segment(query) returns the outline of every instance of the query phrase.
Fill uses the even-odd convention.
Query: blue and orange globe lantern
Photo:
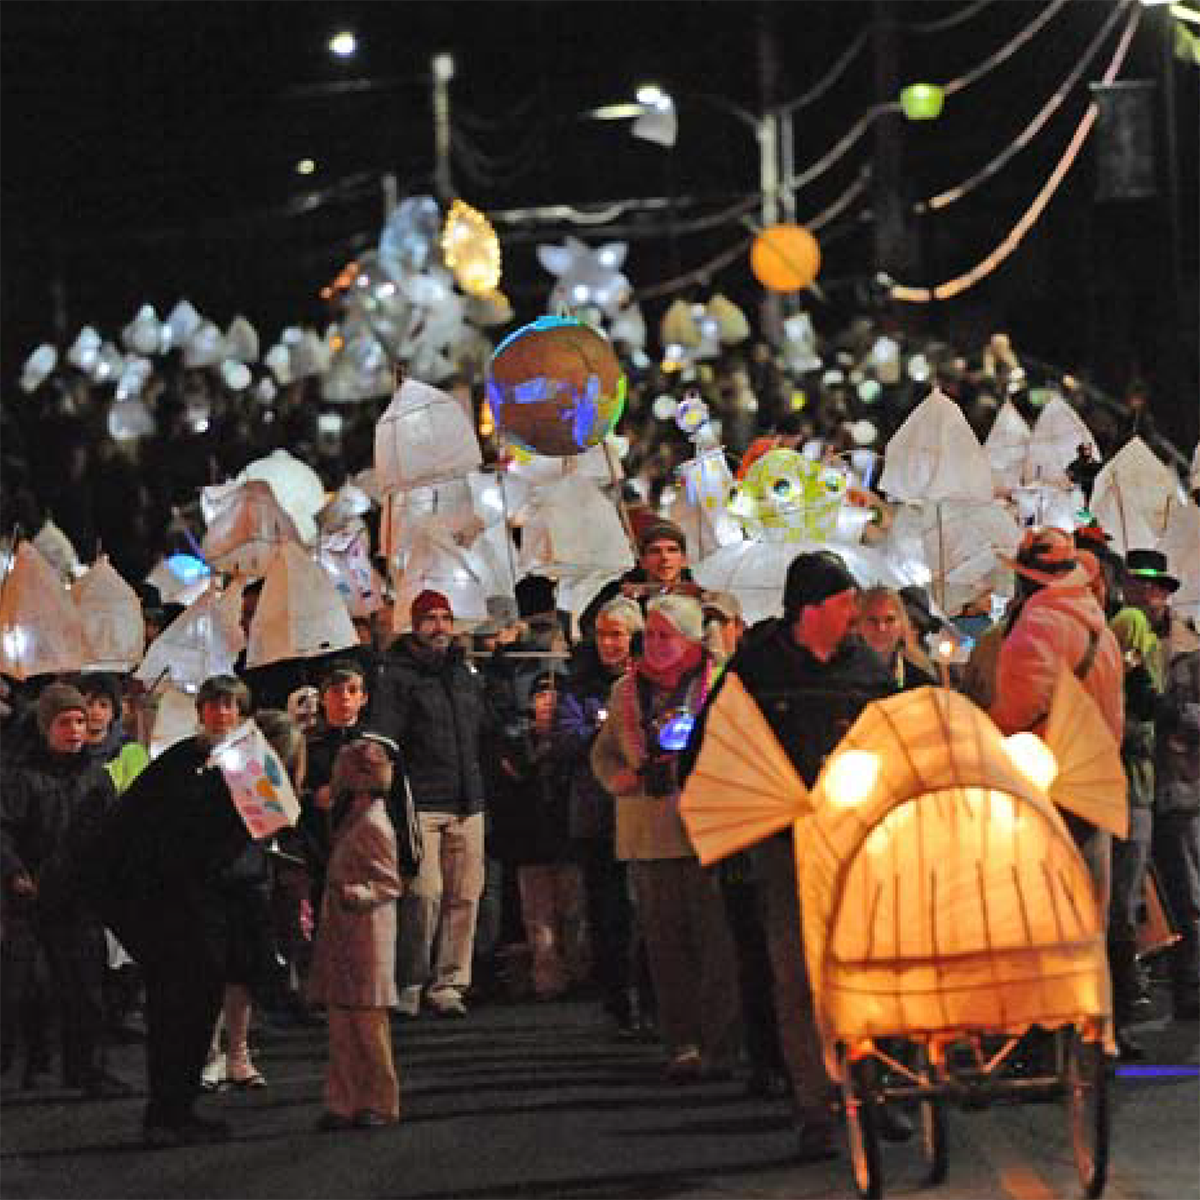
[[[600,443],[617,424],[626,400],[627,380],[610,342],[600,333],[577,319],[544,316],[511,334],[494,352],[487,370],[487,400],[498,430],[528,452],[554,457],[574,456]]]

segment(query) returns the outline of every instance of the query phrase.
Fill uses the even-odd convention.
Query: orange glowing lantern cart
[[[1058,809],[1065,808],[1112,832],[1124,834],[1128,815],[1118,748],[1094,705],[1073,676],[1065,672],[1057,686],[1043,741],[1027,733],[1006,739],[983,712],[958,693],[934,687],[908,692],[869,704],[838,746],[809,794],[740,681],[731,677],[716,698],[680,809],[702,863],[712,862],[792,823],[807,967],[827,1070],[841,1089],[855,1183],[865,1198],[883,1194],[876,1116],[884,1103],[915,1100],[920,1113],[920,1141],[928,1182],[941,1182],[948,1166],[943,1104],[1063,1089],[1075,1162],[1087,1196],[1099,1196],[1106,1179],[1109,1128],[1107,1055],[1114,1050],[1104,917],[1086,864]],[[1013,1076],[1014,1051],[1034,1028],[1053,1032],[1055,1065],[1039,1075]]]

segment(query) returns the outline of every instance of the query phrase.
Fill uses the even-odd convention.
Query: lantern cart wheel
[[[1101,1195],[1105,1186],[1107,1174],[1110,1130],[1110,1114],[1108,1084],[1108,1066],[1102,1045],[1097,1041],[1084,1041],[1075,1029],[1065,1032],[1065,1076],[1067,1116],[1073,1155],[1084,1193],[1090,1200]]]
[[[875,1115],[874,1075],[870,1060],[851,1062],[845,1049],[841,1047],[839,1051],[842,1060],[841,1085],[844,1114],[853,1174],[858,1194],[866,1200],[878,1200],[882,1195],[882,1178],[878,1136]]]
[[[926,1171],[925,1181],[928,1186],[935,1186],[943,1182],[947,1174],[948,1162],[944,1102],[939,1096],[921,1096],[918,1103],[920,1148]],[[916,1068],[923,1085],[935,1084],[935,1072],[926,1049],[922,1046],[917,1053]]]

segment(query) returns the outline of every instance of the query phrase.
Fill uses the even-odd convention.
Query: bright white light
[[[328,49],[336,56],[342,58],[348,58],[354,55],[357,49],[357,43],[355,35],[349,31],[339,31],[329,40]]]
[[[1015,766],[1032,782],[1041,790],[1047,790],[1058,773],[1058,764],[1052,751],[1037,735],[1027,732],[1022,732],[1010,736],[1004,739],[1005,749]]]
[[[5,655],[10,661],[19,661],[24,655],[29,644],[29,640],[25,629],[20,626],[16,626],[3,632],[3,647]]]
[[[445,82],[453,78],[455,73],[455,62],[453,56],[448,53],[440,53],[433,58],[433,72],[436,79]]]
[[[636,98],[639,104],[661,111],[666,111],[674,105],[671,96],[656,84],[647,84],[639,87],[636,92]]]
[[[311,158],[303,158],[296,163],[295,169],[298,174],[303,175],[310,175],[314,173],[316,169],[316,162]]]
[[[572,287],[572,298],[576,304],[582,304],[586,302],[590,296],[590,289],[586,284],[578,283]]]
[[[838,754],[826,768],[824,790],[830,801],[835,807],[844,808],[854,807],[868,799],[876,784],[880,769],[880,756],[872,752],[859,750],[847,750]]]

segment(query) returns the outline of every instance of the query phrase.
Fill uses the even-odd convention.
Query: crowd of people
[[[1123,750],[1132,820],[1121,841],[1067,815],[1107,919],[1118,1048],[1130,1059],[1141,1055],[1135,1028],[1152,1003],[1136,941],[1138,912],[1151,862],[1181,938],[1167,956],[1173,1017],[1196,1020],[1200,967],[1200,635],[1170,609],[1177,582],[1156,550],[1114,554],[1100,529],[1029,528],[1013,563],[1017,594],[1000,620],[978,635],[970,664],[953,672],[926,653],[937,622],[919,589],[861,588],[834,550],[798,554],[788,567],[779,616],[747,628],[736,596],[704,591],[690,576],[684,532],[649,509],[635,527],[638,565],[602,590],[581,617],[576,642],[547,578],[522,579],[515,600],[495,597],[485,624],[462,630],[447,596],[428,589],[416,595],[396,637],[386,622],[360,623],[360,647],[207,680],[196,697],[198,730],[151,760],[132,734],[138,697],[127,681],[94,673],[15,686],[2,732],[3,1064],[32,1088],[52,1064],[47,1013],[61,1036],[61,1083],[92,1099],[131,1090],[106,1068],[105,1046],[143,996],[147,1068],[144,1136],[151,1146],[222,1138],[226,1125],[195,1108],[206,1087],[269,1087],[269,1061],[252,1061],[248,1033],[262,1011],[328,1026],[329,1062],[319,1127],[327,1131],[385,1126],[403,1118],[398,1065],[393,1061],[389,1009],[398,1021],[469,1019],[474,1005],[523,996],[594,1003],[616,1035],[658,1038],[666,1077],[680,1084],[739,1076],[753,1095],[791,1095],[802,1162],[834,1153],[832,1097],[814,1026],[789,832],[773,836],[713,869],[702,868],[677,807],[717,696],[736,676],[808,786],[857,714],[874,699],[934,682],[963,689],[1006,733],[1041,730],[1060,668],[1074,672]],[[256,721],[289,773],[302,806],[296,827],[255,842],[236,812],[212,749],[249,717]],[[903,1111],[886,1105],[879,1115],[885,1137],[911,1136]]]

